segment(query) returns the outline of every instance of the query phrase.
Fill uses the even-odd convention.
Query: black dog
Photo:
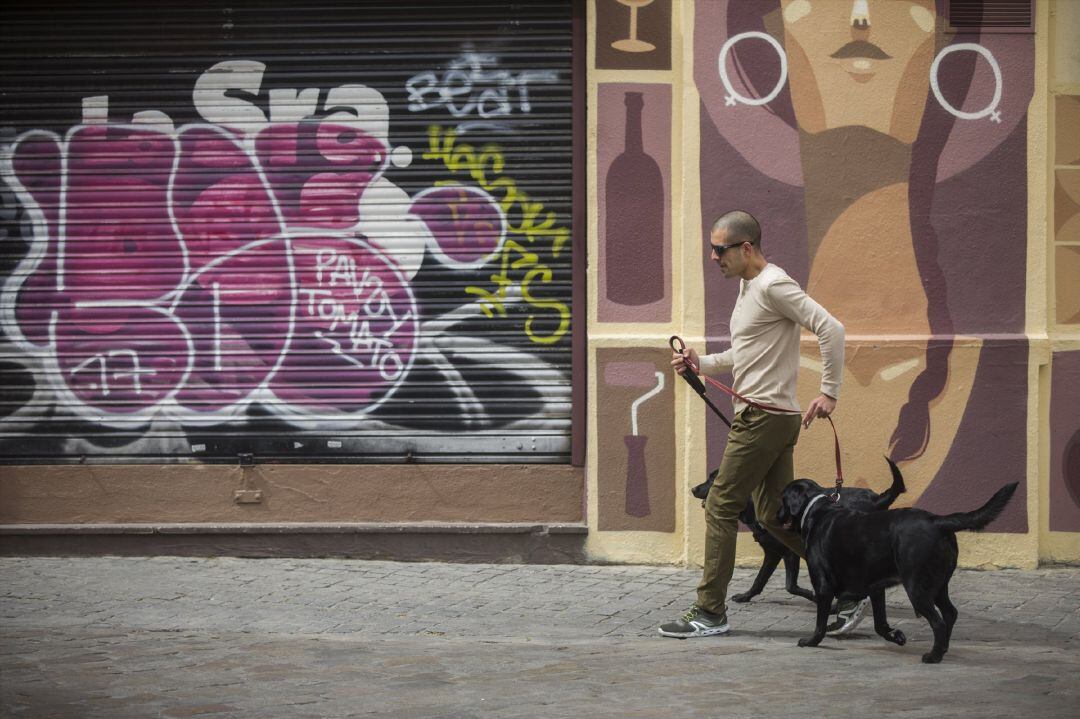
[[[875,631],[888,641],[901,645],[906,642],[905,634],[889,627],[886,620],[884,589],[902,583],[917,615],[926,618],[935,634],[933,648],[921,658],[924,663],[939,663],[948,648],[952,629],[958,614],[948,595],[948,583],[956,567],[958,552],[955,532],[982,529],[1001,513],[1017,488],[1017,483],[1010,484],[997,491],[985,505],[974,511],[941,516],[913,508],[873,513],[856,512],[831,502],[822,488],[811,480],[798,480],[785,488],[777,519],[787,527],[799,529],[806,545],[808,567],[817,598],[817,619],[814,635],[799,640],[799,646],[817,646],[825,635],[832,598],[859,599],[869,595],[873,609]],[[894,473],[899,472],[890,460]]]
[[[758,522],[753,501],[748,501],[738,518],[751,532],[754,539],[764,551],[764,560],[749,591],[731,596],[732,601],[739,603],[749,602],[752,598],[760,594],[781,560],[785,566],[785,588],[790,593],[815,602],[814,593],[798,586],[798,576],[801,558],[770,533]],[[854,510],[867,512],[887,509],[906,489],[900,472],[893,466],[893,482],[889,489],[880,494],[864,488],[841,488],[839,504]],[[693,496],[704,501],[720,470],[712,470],[706,481],[691,489]]]

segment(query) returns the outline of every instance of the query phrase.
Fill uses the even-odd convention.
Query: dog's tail
[[[896,464],[886,456],[886,460],[889,464],[893,479],[892,485],[885,491],[878,496],[873,505],[873,510],[877,511],[889,508],[899,495],[906,492],[906,487],[901,473]]]
[[[952,532],[965,530],[978,531],[982,529],[998,516],[1003,511],[1017,488],[1018,484],[1014,482],[1003,487],[994,494],[986,504],[972,512],[957,513],[936,517],[934,522],[937,526]]]

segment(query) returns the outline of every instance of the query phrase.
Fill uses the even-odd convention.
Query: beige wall
[[[782,2],[787,11],[762,18],[762,27],[786,49],[789,75],[771,116],[744,104],[732,110],[717,72],[717,52],[747,12],[724,12],[725,2],[664,2],[639,8],[639,39],[656,46],[620,62],[608,49],[598,63],[597,39],[629,36],[629,10],[613,0],[588,2],[589,44],[589,257],[626,256],[608,249],[620,239],[606,230],[648,199],[648,186],[629,200],[598,191],[612,182],[610,157],[624,151],[625,137],[605,129],[622,126],[623,106],[602,99],[640,86],[671,85],[670,125],[659,132],[670,139],[670,154],[646,151],[672,181],[661,206],[672,215],[671,255],[655,268],[670,285],[671,322],[644,311],[632,322],[635,299],[604,294],[619,266],[595,261],[589,267],[589,336],[588,549],[595,558],[620,561],[701,562],[704,530],[702,509],[689,492],[720,459],[724,429],[681,381],[674,381],[675,439],[668,478],[676,494],[673,529],[644,531],[613,525],[606,489],[623,481],[621,467],[613,470],[603,426],[626,411],[627,395],[611,391],[597,365],[600,354],[632,362],[649,356],[677,332],[692,346],[723,349],[732,290],[704,260],[703,229],[727,197],[755,196],[739,190],[777,187],[779,201],[762,203],[764,218],[795,217],[772,236],[807,235],[809,241],[794,250],[774,241],[771,260],[802,273],[805,286],[844,321],[848,329],[847,363],[837,416],[849,484],[883,489],[890,481],[881,455],[900,452],[904,423],[896,418],[930,360],[929,336],[950,339],[942,390],[925,403],[931,428],[922,450],[900,461],[910,491],[897,504],[943,512],[973,509],[1006,481],[1022,482],[1007,516],[984,533],[961,535],[961,562],[968,566],[1032,566],[1041,561],[1080,561],[1080,526],[1051,532],[1051,502],[1071,502],[1067,476],[1052,485],[1051,476],[1079,423],[1066,409],[1064,360],[1055,389],[1051,358],[1080,348],[1076,326],[1055,322],[1055,303],[1072,297],[1080,276],[1054,262],[1077,247],[1055,244],[1052,199],[1055,142],[1072,142],[1053,122],[1054,97],[1077,88],[1054,78],[1075,75],[1075,11],[1038,3],[1035,35],[982,35],[979,49],[944,49],[958,41],[933,20],[933,2],[895,3],[877,16],[874,39],[899,57],[903,39],[929,38],[911,57],[907,73],[888,80],[885,70],[853,84],[813,57],[814,43],[835,30],[828,20],[851,9],[845,0]],[[950,122],[935,153],[934,207],[953,203],[955,214],[970,213],[972,223],[1002,210],[993,175],[1004,166],[1017,178],[1006,201],[1018,228],[971,237],[938,229],[943,256],[958,258],[942,268],[948,301],[920,280],[923,227],[913,218],[905,240],[908,206],[919,206],[918,189],[902,190],[916,200],[889,197],[889,188],[849,206],[812,180],[831,170],[835,185],[873,189],[875,167],[914,144],[912,189],[935,125]],[[820,425],[805,432],[796,453],[796,474],[832,481],[832,436]],[[883,124],[859,109],[885,76],[900,109],[928,97],[926,117]],[[928,90],[926,69],[940,52],[937,78],[944,100],[959,112],[977,113],[993,95],[992,59],[1001,72],[1004,99],[980,121],[948,118]],[[759,43],[765,54],[747,55],[727,80],[745,98],[762,97],[772,85],[741,86],[769,56],[764,39],[743,36],[737,43]],[[816,342],[805,337],[799,397],[804,406],[816,391]],[[670,46],[670,70],[644,70],[640,57]],[[644,20],[660,6],[670,7],[670,39]],[[861,153],[847,166],[817,151],[837,139],[836,151]],[[739,561],[758,562],[758,549],[745,533],[740,536]],[[977,269],[981,253],[1007,260],[1013,269]],[[666,412],[655,397],[642,401],[638,412]],[[1071,65],[1053,78],[1049,73],[1051,55]],[[783,202],[806,203],[806,212],[784,214]],[[914,287],[912,299],[889,305],[906,287]],[[836,97],[849,115],[829,113]],[[844,175],[868,165],[864,178]],[[905,242],[914,248],[915,259],[905,259]],[[1010,244],[1026,232],[1027,246]],[[826,112],[814,120],[815,102]]]

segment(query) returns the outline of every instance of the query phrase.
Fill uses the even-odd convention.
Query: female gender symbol
[[[764,105],[772,101],[779,94],[787,80],[786,56],[783,48],[776,39],[766,33],[755,31],[749,31],[732,36],[724,43],[719,56],[719,72],[722,83],[727,92],[725,99],[726,106],[735,106],[737,101],[747,105],[756,106]],[[760,99],[752,99],[738,93],[731,84],[726,67],[727,56],[734,44],[741,40],[757,37],[766,41],[773,46],[779,56],[781,73],[776,85],[768,95]]]
[[[991,52],[983,46],[973,43],[960,43],[943,48],[933,62],[930,71],[930,79],[931,87],[935,97],[941,106],[957,118],[968,120],[976,120],[990,115],[991,122],[1001,123],[1001,113],[997,109],[1001,100],[1003,83],[1002,75],[999,65]],[[984,57],[995,75],[995,88],[993,98],[987,106],[977,112],[965,112],[954,107],[944,98],[939,87],[938,76],[939,67],[943,58],[950,53],[959,51],[973,51]]]

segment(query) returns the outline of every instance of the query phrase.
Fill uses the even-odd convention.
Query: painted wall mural
[[[601,348],[596,351],[598,397],[597,438],[600,471],[597,484],[598,525],[600,530],[627,530],[671,532],[675,529],[675,485],[672,480],[675,464],[674,390],[668,352],[652,347]]]
[[[1080,408],[1080,351],[1054,352],[1051,369],[1050,426],[1050,460],[1049,529],[1053,531],[1080,532]]]
[[[599,277],[597,319],[603,322],[666,322],[671,320],[671,150],[671,89],[669,85],[616,83],[605,83],[598,86],[598,136],[610,139],[597,147],[598,232],[600,237],[598,257]]]
[[[1055,97],[1055,132],[1054,213],[1053,224],[1056,301],[1056,322],[1061,325],[1080,325],[1080,139],[1076,130],[1080,125],[1080,96],[1061,95]]]
[[[666,70],[671,68],[671,0],[596,0],[595,7],[597,17],[595,43],[596,67],[604,69],[633,69]]]
[[[1024,480],[1028,347],[1024,335],[1026,231],[1026,114],[1033,84],[1033,42],[1030,34],[953,35],[943,31],[942,4],[927,0],[864,3],[847,0],[783,0],[779,2],[699,2],[695,4],[694,80],[701,97],[702,237],[716,216],[734,207],[750,211],[763,222],[765,252],[845,324],[849,338],[838,422],[845,446],[845,473],[861,484],[879,487],[888,482],[883,453],[899,461],[910,489],[905,501],[941,511],[963,508],[1009,481]],[[703,245],[707,331],[712,352],[725,348],[737,283],[723,282],[710,265]],[[830,481],[831,434],[811,431],[803,434],[796,459],[798,471]],[[820,366],[814,342],[805,344],[799,381],[803,404],[816,392]],[[994,527],[999,531],[1026,531],[1026,507],[1015,501]],[[726,436],[718,422],[709,426],[709,465],[718,463]]]
[[[569,451],[570,258],[569,145],[551,145],[550,137],[569,128],[569,58],[540,68],[465,44],[452,54],[429,56],[386,73],[354,74],[342,81],[339,68],[329,63],[325,82],[307,65],[302,84],[285,60],[231,59],[207,63],[186,88],[141,95],[94,81],[66,87],[58,100],[75,119],[34,125],[40,114],[9,108],[0,122],[6,134],[0,171],[4,184],[7,272],[0,301],[4,340],[0,352],[5,383],[0,454],[9,458],[133,457],[219,460],[243,451],[279,457],[421,458],[463,460],[475,455],[519,461],[565,461]],[[529,159],[545,168],[543,177],[530,170]],[[532,132],[549,133],[539,147]]]

